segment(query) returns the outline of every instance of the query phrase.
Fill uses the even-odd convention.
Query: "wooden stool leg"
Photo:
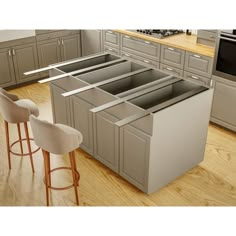
[[[42,149],[43,157],[45,155],[44,152],[46,152],[46,156],[47,154],[49,156],[48,159],[48,174],[49,186],[51,186],[51,174],[50,169],[51,171],[50,162],[50,154],[51,153],[47,152],[46,151]]]
[[[11,165],[10,152],[10,144],[9,135],[9,131],[8,122],[4,120],[5,128],[6,141],[7,149],[8,161],[9,169],[11,169]]]
[[[23,155],[23,148],[21,135],[20,124],[21,123],[17,123],[18,135],[20,142],[21,155],[22,153]]]
[[[74,151],[70,152],[69,155],[71,164],[72,172],[74,187],[75,192],[76,200],[77,205],[79,205],[78,193],[77,186],[77,185],[76,168],[75,170],[76,166],[75,159]]]
[[[49,160],[50,156],[49,152],[45,151],[46,150],[42,150],[44,159],[45,174],[45,178],[46,194],[46,198],[47,206],[49,206],[49,171],[50,173],[49,164]]]
[[[26,135],[27,144],[29,152],[30,159],[31,163],[32,171],[34,174],[34,167],[32,154],[30,140],[28,129],[27,122],[24,122],[25,133]]]

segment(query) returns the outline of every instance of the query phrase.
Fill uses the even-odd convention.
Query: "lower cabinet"
[[[149,154],[150,144],[150,136],[139,130],[129,125],[121,128],[120,131],[120,175],[144,191],[146,184],[146,178],[148,167]]]

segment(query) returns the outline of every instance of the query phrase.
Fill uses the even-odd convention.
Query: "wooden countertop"
[[[198,44],[196,43],[197,39],[197,35],[191,35],[181,34],[169,37],[163,39],[159,39],[154,37],[143,34],[138,33],[126,30],[113,30],[116,31],[116,32],[135,37],[166,45],[178,48],[196,53],[211,57],[214,57],[214,48],[204,45]]]

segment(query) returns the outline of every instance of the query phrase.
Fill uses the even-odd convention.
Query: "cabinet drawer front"
[[[227,85],[216,81],[215,85],[213,101],[212,108],[211,116],[215,118],[233,126],[236,127],[236,110],[232,108],[235,107],[236,97],[236,87],[229,86]]]
[[[157,68],[159,68],[159,63],[156,61],[155,61],[141,57],[137,55],[129,53],[129,52],[122,51],[121,56],[122,56],[128,59],[133,60],[137,62],[140,62],[146,66],[147,65]]]
[[[107,52],[111,53],[115,55],[119,55],[119,50],[116,48],[115,48],[108,46],[104,45],[104,51]]]
[[[203,55],[197,54],[190,52],[186,52],[185,66],[185,70],[207,77],[211,77],[213,61],[213,59],[209,57]]]
[[[215,30],[214,32],[202,30],[198,30],[197,35],[197,37],[205,39],[212,41],[215,41],[216,39],[217,32]]]
[[[127,49],[135,50],[136,53],[140,53],[148,55],[146,56],[153,60],[159,60],[159,55],[160,45],[158,44],[153,43],[149,41],[140,39],[133,38],[129,36],[123,35],[122,38],[122,49],[126,50]]]
[[[179,69],[176,68],[168,65],[160,64],[160,69],[171,74],[178,76],[183,76],[183,70]]]
[[[105,30],[104,35],[104,40],[105,44],[110,44],[114,46],[112,47],[119,47],[119,34],[110,30]]]
[[[201,76],[185,71],[184,73],[184,77],[187,79],[192,80],[190,81],[196,82],[201,85],[209,86],[210,84],[210,79],[205,77]]]
[[[171,47],[162,45],[161,48],[161,62],[165,64],[167,64],[173,66],[177,68],[183,69],[184,65],[184,63],[185,51],[183,50]]]

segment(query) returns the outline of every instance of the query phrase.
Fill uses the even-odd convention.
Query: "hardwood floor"
[[[81,176],[79,190],[80,205],[83,206],[236,206],[236,134],[212,124],[209,125],[207,142],[204,161],[199,165],[186,173],[159,191],[149,195],[143,193],[119,176],[80,149],[76,151],[76,157],[77,167]],[[46,206],[45,191],[45,186],[43,182],[44,174],[42,153],[38,152],[34,154],[35,174],[32,174],[29,157],[22,157],[12,156],[12,168],[9,172],[8,167],[5,138],[5,132],[2,118],[0,115],[0,206]],[[28,98],[34,101],[38,106],[40,110],[40,118],[52,121],[51,105],[50,100],[50,93],[48,85],[36,83],[34,84],[10,90],[21,98]],[[57,206],[76,206],[73,187],[71,190],[59,191],[51,190],[52,195],[50,201],[50,205]],[[52,179],[55,186],[60,186],[65,185],[72,179],[69,171],[59,173],[53,174]],[[54,155],[52,158],[52,166],[69,165],[69,158],[66,156],[61,157]],[[12,141],[17,138],[17,129],[10,125],[10,136]]]

